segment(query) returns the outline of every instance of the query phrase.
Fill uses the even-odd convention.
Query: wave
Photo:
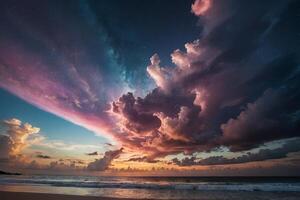
[[[5,178],[0,180],[0,184],[37,184],[54,186],[59,187],[69,187],[92,188],[99,188],[132,189],[139,189],[162,190],[186,190],[209,191],[254,191],[277,192],[300,192],[300,183],[252,183],[230,182],[219,182],[187,183],[163,182],[165,183],[149,182],[129,182],[107,181],[97,181],[77,180],[71,179],[73,180],[45,179],[17,179]]]

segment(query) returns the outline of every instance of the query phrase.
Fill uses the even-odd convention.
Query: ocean
[[[221,199],[228,200],[240,199],[245,200],[263,199],[268,200],[284,199],[293,200],[300,200],[300,177],[108,177],[86,176],[54,176],[36,175],[6,176],[0,176],[0,190],[4,191],[25,192],[64,194],[91,196],[97,196],[123,198],[148,199],[188,199],[211,200]]]

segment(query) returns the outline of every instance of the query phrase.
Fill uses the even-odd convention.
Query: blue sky
[[[61,163],[64,156],[71,156],[75,159],[85,159],[85,162],[75,160],[81,169],[106,170],[114,160],[119,161],[119,168],[127,164],[173,166],[180,167],[193,166],[201,168],[213,165],[225,165],[262,162],[265,167],[272,164],[278,158],[282,164],[293,155],[293,160],[298,160],[294,153],[299,152],[300,114],[299,50],[297,18],[299,11],[297,1],[249,1],[243,2],[236,0],[223,1],[209,0],[174,0],[170,1],[154,0],[120,0],[98,1],[93,0],[63,1],[46,1],[31,0],[24,2],[5,1],[0,9],[0,117],[4,132],[0,134],[1,156],[15,161],[26,154],[28,164],[46,157],[42,164]],[[47,156],[35,155],[40,148]],[[292,166],[299,165],[291,161],[286,164]]]
[[[0,111],[1,109],[0,116],[1,120],[4,120],[14,118],[20,119],[21,121],[30,123],[34,126],[41,128],[41,133],[49,139],[52,140],[61,140],[67,143],[84,144],[93,144],[97,145],[102,144],[109,142],[106,138],[100,136],[82,127],[74,124],[50,113],[42,110],[26,102],[2,89],[0,89],[0,100],[1,98]]]

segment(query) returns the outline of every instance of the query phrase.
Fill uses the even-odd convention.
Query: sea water
[[[287,199],[294,200],[300,200],[300,178],[294,177],[115,177],[83,176],[61,176],[29,175],[23,175],[19,176],[0,176],[0,190],[4,191],[48,193],[77,195],[110,197],[123,198],[150,199],[192,199],[207,200],[224,199],[228,200],[241,199],[246,200],[263,199],[270,200],[278,199],[283,200]]]

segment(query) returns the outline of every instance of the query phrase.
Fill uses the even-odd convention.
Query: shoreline
[[[1,200],[55,200],[53,199],[58,200],[136,200],[138,199],[124,198],[118,198],[91,196],[76,195],[60,194],[44,193],[24,192],[18,192],[4,191],[0,191],[0,194]],[[146,199],[149,200],[155,200],[153,199]]]
[[[203,194],[192,198],[183,198],[179,199],[175,198],[163,198],[165,199],[157,198],[141,198],[135,197],[131,198],[115,197],[95,196],[87,195],[64,194],[46,193],[32,192],[4,191],[0,190],[0,194],[1,200],[140,200],[138,199],[147,200],[165,200],[169,199],[178,200],[234,200],[242,200],[240,199],[247,200],[259,199],[270,200],[298,200],[300,197],[300,192],[261,192],[257,191],[257,192],[253,191],[251,192],[247,191],[243,192],[234,192],[230,191],[224,192],[214,192],[210,191],[201,193]]]

